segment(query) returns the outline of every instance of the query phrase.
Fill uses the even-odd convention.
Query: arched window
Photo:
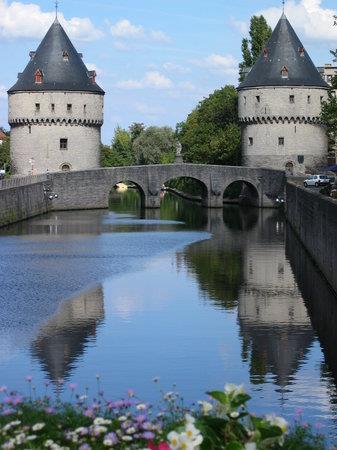
[[[43,82],[43,74],[41,70],[39,69],[37,69],[35,73],[35,83],[38,84],[42,84]]]
[[[303,47],[299,47],[298,50],[301,57],[304,57],[305,55],[305,51]]]
[[[264,48],[263,51],[263,55],[265,59],[268,58],[269,53],[267,48]]]
[[[71,170],[70,164],[66,163],[65,163],[61,165],[61,170],[65,172],[67,172]]]
[[[63,60],[65,61],[69,61],[69,55],[67,51],[63,51]]]
[[[288,68],[285,66],[284,65],[281,69],[281,77],[284,78],[288,78],[289,74]]]

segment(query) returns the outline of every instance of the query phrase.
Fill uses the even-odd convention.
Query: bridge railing
[[[18,187],[47,181],[47,176],[46,174],[42,174],[40,175],[31,175],[20,177],[15,177],[7,178],[0,180],[0,190]]]

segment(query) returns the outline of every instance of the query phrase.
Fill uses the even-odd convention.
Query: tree
[[[130,132],[118,126],[116,127],[111,147],[104,145],[101,146],[101,164],[103,167],[118,166],[126,166],[134,164],[134,155],[132,149],[132,144]]]
[[[129,130],[131,136],[131,140],[132,142],[145,130],[145,126],[143,123],[139,123],[135,122],[130,125]]]
[[[1,130],[2,131],[8,136],[3,142],[0,146],[0,169],[6,168],[4,169],[8,172],[10,172],[11,168],[10,149],[10,139],[8,131],[7,133],[2,127]]]
[[[336,148],[337,138],[337,100],[336,95],[334,89],[330,89],[328,92],[328,100],[322,103],[321,113],[321,117],[322,121],[325,125],[328,138],[328,148],[329,152],[335,152]]]
[[[207,98],[201,101],[198,105],[189,115],[186,121],[177,125],[177,135],[183,147],[182,155],[186,162],[210,164],[240,164],[241,134],[238,119],[238,98],[236,89],[232,86],[225,86],[224,88],[215,91]]]
[[[136,164],[152,164],[169,163],[173,162],[175,157],[176,139],[174,131],[169,127],[159,127],[151,126],[142,131],[140,135],[133,141],[133,149],[135,156]]]
[[[239,81],[242,82],[245,78],[245,71],[254,65],[260,54],[263,48],[264,48],[272,33],[272,29],[270,27],[267,23],[263,15],[258,16],[253,16],[250,21],[250,29],[249,31],[250,39],[244,38],[242,41],[241,49],[242,51],[242,61],[239,65]]]

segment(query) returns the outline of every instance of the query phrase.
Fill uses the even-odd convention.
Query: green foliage
[[[291,429],[285,440],[285,442],[282,448],[285,450],[323,450],[327,449],[324,436],[319,434],[314,433],[311,426],[306,424],[302,426],[300,423],[296,423]]]
[[[107,146],[101,146],[101,163],[102,167],[119,166],[126,166],[134,164],[134,156],[132,150],[132,145],[130,133],[126,130],[118,126],[115,130],[113,139],[111,147]]]
[[[137,137],[139,137],[141,133],[145,130],[145,125],[142,123],[132,123],[129,128],[131,139],[132,143]]]
[[[169,127],[156,127],[152,126],[145,129],[141,133],[134,141],[132,146],[134,151],[136,164],[162,164],[174,162],[175,156],[176,137],[173,130]]]
[[[322,103],[321,116],[322,121],[325,125],[328,138],[328,146],[330,151],[334,150],[337,140],[337,99],[334,90],[330,89],[328,93],[328,100]]]
[[[1,169],[5,168],[7,173],[9,173],[11,168],[10,149],[10,137],[8,137],[0,146],[0,169]]]
[[[240,159],[241,134],[238,119],[238,98],[236,89],[232,86],[225,86],[223,89],[217,90],[207,98],[200,102],[196,108],[189,115],[186,121],[177,125],[177,135],[183,147],[182,153],[185,162],[209,164],[239,164]]]
[[[242,52],[242,61],[239,65],[239,81],[241,82],[244,80],[245,76],[244,70],[252,67],[258,58],[263,48],[264,48],[272,33],[272,30],[267,23],[263,15],[258,16],[252,16],[250,23],[250,29],[249,31],[250,39],[245,38],[242,40],[242,44],[241,48]]]

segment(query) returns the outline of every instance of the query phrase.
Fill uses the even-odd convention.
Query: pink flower
[[[297,416],[303,415],[302,414],[304,410],[303,409],[303,408],[297,408],[296,411],[295,410]]]
[[[55,411],[55,409],[51,407],[47,407],[46,409],[45,407],[45,413],[48,414],[53,414]]]
[[[159,446],[157,446],[152,442],[154,441],[150,441],[148,444],[148,449],[153,450],[171,450],[169,444],[165,442],[162,442],[157,445]]]
[[[26,376],[25,379],[27,382],[31,382],[33,378],[30,374],[29,376]]]
[[[68,386],[71,391],[72,391],[76,390],[77,386],[78,385],[74,383],[70,383]]]

